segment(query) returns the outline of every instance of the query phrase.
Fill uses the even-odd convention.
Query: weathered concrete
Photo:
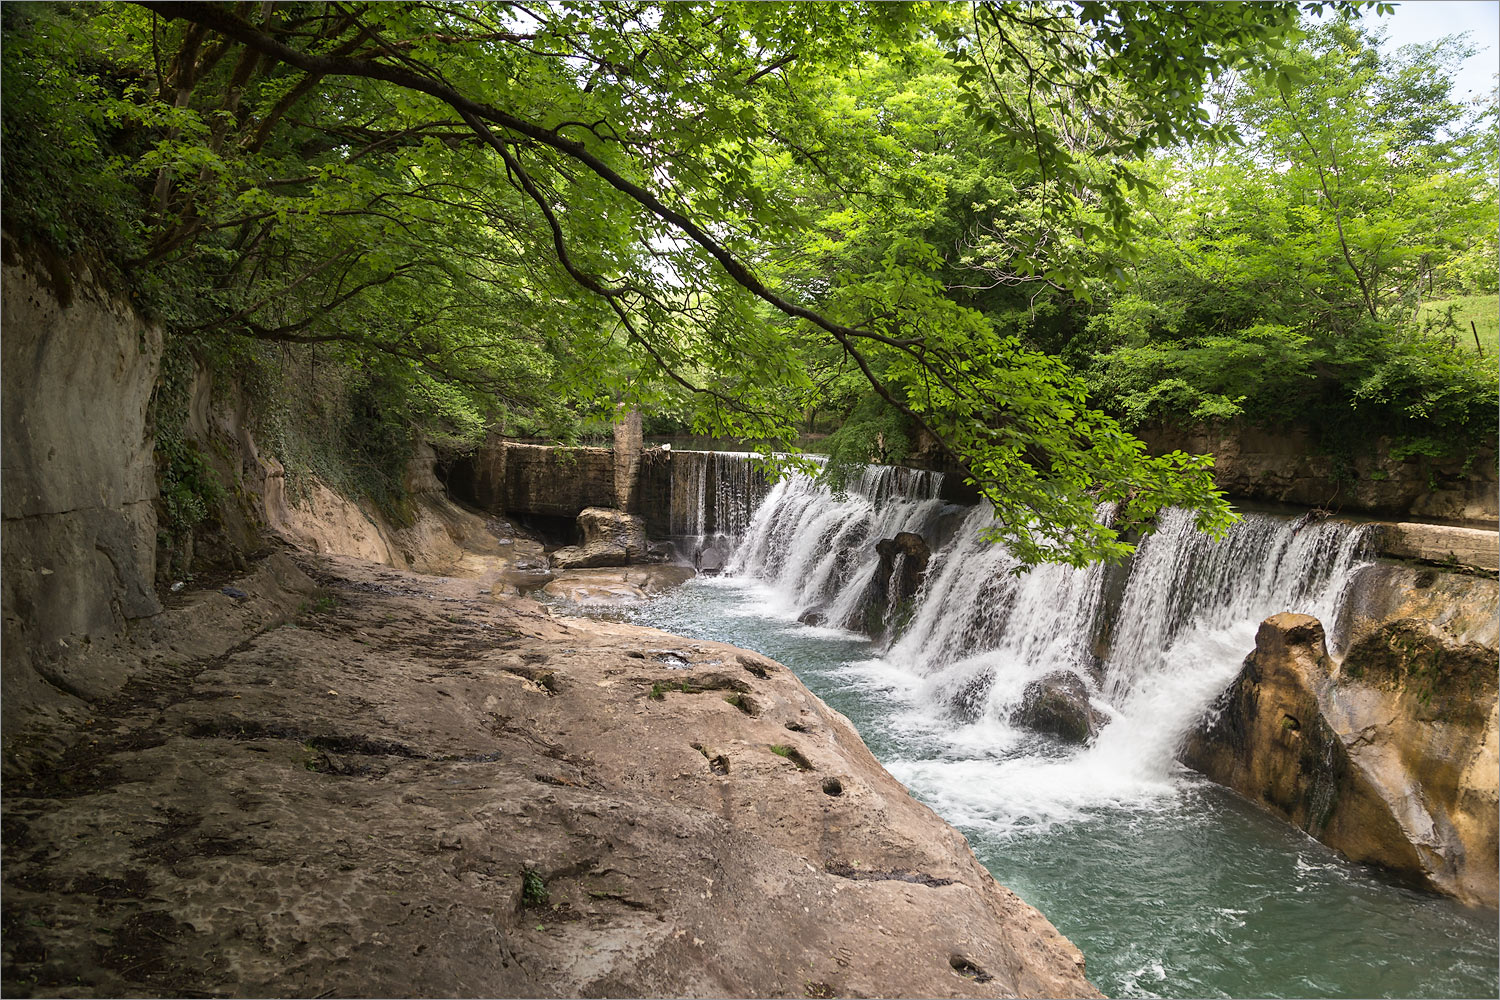
[[[1433,624],[1409,619],[1386,623],[1358,640],[1337,667],[1327,655],[1321,623],[1306,615],[1282,614],[1265,620],[1239,677],[1217,703],[1209,722],[1189,739],[1181,757],[1185,764],[1260,802],[1353,860],[1381,866],[1472,904],[1496,907],[1497,812],[1500,808],[1495,651],[1476,644],[1460,643]]]
[[[1500,569],[1500,533],[1493,528],[1478,528],[1414,522],[1399,522],[1379,525],[1375,542],[1381,554],[1394,557],[1482,570],[1493,573]]]
[[[810,694],[787,669],[752,653],[630,626],[553,618],[537,603],[494,600],[474,581],[419,577],[327,556],[303,562],[323,588],[291,625],[238,634],[195,655],[195,623],[208,611],[229,615],[288,603],[248,578],[234,582],[245,598],[198,594],[166,616],[157,644],[142,647],[142,682],[94,710],[62,763],[6,780],[4,991],[9,995],[454,996],[1098,996],[1083,976],[1081,955],[1040,914],[993,881],[960,837],[878,766],[847,720]]]
[[[615,502],[613,506],[622,511],[636,513],[640,512],[641,467],[644,442],[641,413],[637,408],[626,409],[622,403],[613,430],[613,449]]]
[[[574,448],[521,444],[493,434],[474,458],[474,479],[475,501],[488,512],[516,515],[538,515],[573,518],[586,507],[613,507],[616,501],[615,462],[611,448]]]

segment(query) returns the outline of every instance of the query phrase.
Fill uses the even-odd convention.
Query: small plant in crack
[[[771,752],[790,761],[800,770],[805,771],[814,769],[811,763],[797,748],[789,746],[777,744],[770,747]]]
[[[549,895],[545,880],[539,870],[530,866],[522,868],[522,906],[535,908],[546,906],[549,900]]]

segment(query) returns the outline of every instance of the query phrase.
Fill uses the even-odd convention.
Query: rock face
[[[1265,620],[1239,677],[1216,705],[1213,718],[1189,739],[1181,758],[1187,765],[1265,804],[1301,828],[1356,861],[1378,865],[1470,903],[1496,906],[1497,807],[1496,656],[1492,649],[1459,642],[1430,623],[1407,620],[1386,623],[1356,642],[1337,669],[1326,653],[1322,625],[1306,615],[1281,614]]]
[[[1028,684],[1023,694],[1022,704],[1013,713],[1012,722],[1040,733],[1050,735],[1069,743],[1084,744],[1092,741],[1107,722],[1107,718],[1090,704],[1088,688],[1083,680],[1074,672],[1064,670],[1051,673]]]
[[[810,694],[784,666],[738,649],[622,625],[555,618],[524,599],[495,600],[473,580],[421,578],[363,562],[304,556],[309,591],[293,628],[261,616],[250,630],[199,643],[198,622],[288,604],[251,577],[233,582],[245,599],[198,593],[162,618],[155,645],[137,650],[149,682],[95,708],[61,762],[6,779],[4,991],[75,995],[394,996],[1099,996],[1083,975],[1081,954],[1038,913],[992,879],[960,837],[878,766],[847,720]]]
[[[1402,517],[1464,520],[1492,530],[1500,512],[1497,502],[1497,474],[1494,452],[1481,456],[1467,468],[1460,462],[1438,462],[1419,456],[1400,461],[1391,458],[1388,446],[1382,445],[1375,454],[1354,457],[1352,482],[1338,478],[1331,458],[1318,454],[1305,432],[1298,430],[1267,430],[1236,421],[1219,426],[1138,428],[1135,432],[1156,455],[1180,449],[1192,454],[1210,453],[1215,456],[1214,480],[1229,496]]]
[[[1500,648],[1500,586],[1494,578],[1427,567],[1380,561],[1363,568],[1354,579],[1342,605],[1333,634],[1344,649],[1382,625],[1405,617],[1432,622],[1461,642],[1474,642],[1492,649]]]
[[[0,397],[3,462],[3,597],[4,729],[28,725],[32,716],[81,706],[80,700],[112,690],[125,677],[118,664],[96,671],[57,667],[57,658],[79,643],[112,635],[129,622],[160,610],[154,591],[157,491],[147,413],[162,348],[162,331],[141,321],[124,301],[107,298],[86,276],[75,279],[60,263],[48,278],[44,267],[18,263],[9,244],[2,276],[5,329],[0,344],[4,385]]]

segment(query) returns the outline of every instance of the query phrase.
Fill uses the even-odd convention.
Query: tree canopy
[[[1120,425],[1141,407],[1132,371],[1095,364],[1084,345],[1217,279],[1204,258],[1228,252],[1201,210],[1186,244],[1162,211],[1182,185],[1282,199],[1259,232],[1236,231],[1231,247],[1288,241],[1351,266],[1308,278],[1308,296],[1335,285],[1317,329],[1360,323],[1341,285],[1365,286],[1360,309],[1376,322],[1437,266],[1461,268],[1485,222],[1464,215],[1474,187],[1433,179],[1432,163],[1469,141],[1435,105],[1431,72],[1414,62],[1403,82],[1371,88],[1366,121],[1328,115],[1339,94],[1303,94],[1338,48],[1308,44],[1298,18],[1307,10],[1348,14],[1361,4],[1037,3],[148,3],[5,8],[5,225],[12,234],[111,264],[141,302],[186,343],[316,345],[364,373],[369,403],[475,429],[495,420],[536,428],[625,403],[676,415],[699,431],[789,447],[808,409],[831,403],[936,442],[996,508],[998,532],[1024,560],[1115,558],[1130,551],[1124,536],[1171,504],[1197,508],[1203,528],[1223,530],[1230,516],[1202,456],[1152,456]],[[1237,390],[1206,380],[1188,393],[1202,413],[1228,412]],[[1370,207],[1388,197],[1430,213],[1389,223]],[[1292,329],[1283,316],[1247,316],[1240,329]],[[1247,250],[1234,258],[1239,274],[1271,267]],[[1147,340],[1109,345],[1162,349],[1159,322]],[[1093,515],[1104,501],[1118,506],[1109,525]],[[1238,219],[1261,211],[1247,202],[1225,208]],[[1397,147],[1414,159],[1376,163]],[[1091,385],[1116,416],[1090,403]]]

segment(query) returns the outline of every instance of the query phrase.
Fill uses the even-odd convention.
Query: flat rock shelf
[[[292,563],[170,607],[137,642],[146,664],[115,698],[96,705],[70,748],[48,766],[14,770],[5,783],[5,995],[342,996],[1095,996],[1078,951],[1039,913],[996,882],[961,837],[879,766],[848,722],[775,661],[729,646],[621,624],[557,618],[541,603],[494,595],[478,581],[416,576],[357,561],[299,554]],[[242,615],[249,633],[205,642],[194,625]]]

